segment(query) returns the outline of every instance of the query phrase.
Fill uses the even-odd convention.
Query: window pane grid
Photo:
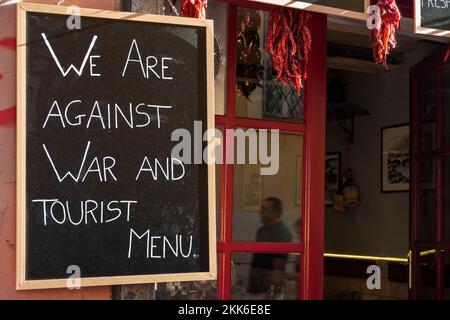
[[[221,258],[218,267],[218,278],[219,282],[218,299],[231,299],[231,261],[234,253],[282,253],[299,255],[299,263],[303,266],[303,256],[304,250],[303,235],[302,231],[299,242],[294,243],[284,242],[277,243],[255,242],[245,242],[233,241],[232,237],[233,211],[234,171],[233,164],[221,164],[222,177],[220,198],[216,202],[221,204],[220,212],[221,232],[222,237],[218,237],[217,250]],[[225,115],[215,115],[216,126],[220,126],[224,129],[248,128],[261,129],[278,129],[281,133],[302,135],[303,143],[297,147],[301,154],[305,154],[307,136],[306,132],[307,110],[305,94],[302,98],[304,105],[304,117],[302,122],[269,118],[249,118],[236,115],[236,71],[233,67],[236,63],[236,40],[233,36],[236,32],[236,23],[237,5],[230,4],[228,15],[228,43],[227,54],[228,66],[226,82],[227,86]],[[303,231],[303,213],[305,209],[305,204],[302,199],[298,215],[300,219],[299,228]],[[301,199],[304,198],[304,176],[303,173],[300,181]],[[226,146],[224,140],[223,145],[224,151],[223,155],[225,160],[226,151],[231,146]],[[305,161],[301,161],[301,171],[305,172]],[[300,298],[302,295],[300,281],[298,290]]]
[[[220,252],[230,251],[237,252],[280,252],[299,253],[303,253],[303,243],[280,243],[258,242],[240,242],[234,241],[228,243],[224,241],[217,242],[217,251]]]

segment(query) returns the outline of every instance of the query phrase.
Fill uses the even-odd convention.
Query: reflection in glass
[[[264,199],[261,206],[260,215],[262,226],[258,230],[256,236],[256,242],[292,242],[292,235],[290,231],[283,221],[281,221],[281,216],[283,212],[283,205],[280,199],[275,197],[269,197]]]
[[[445,240],[446,242],[450,242],[450,156],[444,157],[444,212],[445,234]]]
[[[445,251],[444,256],[444,281],[445,285],[444,294],[444,299],[446,300],[450,300],[450,251]]]
[[[298,298],[298,287],[300,264],[300,255],[296,254],[278,253],[234,253],[232,259],[232,277],[231,298],[238,300],[289,300]]]
[[[293,88],[282,84],[274,78],[276,75],[271,65],[269,54],[265,52],[264,44],[266,41],[269,13],[264,11],[238,7],[237,19],[236,52],[237,65],[236,66],[236,115],[242,117],[296,121],[303,122],[303,93],[299,96]]]
[[[445,145],[446,147],[450,147],[450,63],[447,63],[444,68],[444,112],[445,140]]]
[[[419,299],[436,299],[436,255],[434,250],[429,251],[423,251],[419,259],[419,269],[420,267],[419,276]]]
[[[420,231],[421,231],[420,235],[420,239],[426,241],[435,241],[435,230],[436,208],[436,194],[435,190],[427,190],[425,189],[420,192],[421,199],[420,200]]]
[[[437,79],[436,72],[432,71],[423,78],[421,82],[421,93],[420,118],[422,123],[421,130],[421,144],[422,152],[428,152],[434,150],[436,147],[436,118],[437,106],[436,102],[437,92]]]
[[[436,189],[435,158],[427,157],[420,160],[421,189],[420,192],[420,240],[433,241],[435,240],[436,203]]]
[[[192,281],[188,282],[175,282],[159,283],[155,292],[155,300],[215,300],[217,295],[217,281]]]
[[[239,7],[237,14],[237,38],[236,42],[237,54],[237,67],[236,71],[237,81],[237,92],[238,96],[242,96],[249,99],[250,95],[254,92],[256,88],[261,86],[260,83],[262,79],[264,70],[262,64],[263,40],[263,35],[260,33],[262,29],[262,21],[266,14],[258,10],[243,8]]]
[[[274,175],[261,175],[262,164],[234,164],[233,223],[233,241],[257,242],[300,242],[301,194],[301,187],[303,138],[299,135],[279,133],[279,165],[278,172]],[[246,159],[248,159],[248,143],[246,143],[247,153]],[[268,154],[273,154],[270,149]]]
[[[221,185],[222,179],[222,166],[220,163],[216,163],[215,168],[216,173],[215,177],[216,181],[216,231],[217,242],[218,241],[224,240],[221,238],[221,213],[222,205],[221,207],[222,195],[222,187],[221,189],[222,183]],[[216,143],[216,148],[223,148],[223,141],[220,141],[220,145]],[[222,126],[218,126],[215,128],[219,130],[223,133],[224,128]]]

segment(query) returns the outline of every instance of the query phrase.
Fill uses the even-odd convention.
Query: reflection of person
[[[291,281],[296,281],[297,287],[298,285],[298,284],[300,273],[300,262],[301,264],[300,256],[298,256],[296,265],[295,270],[287,273],[286,275],[286,279]],[[299,240],[301,237],[301,218],[297,219],[293,225],[294,229],[298,234]]]
[[[278,254],[256,253],[253,257],[250,271],[248,287],[248,293],[256,295],[267,294],[272,295],[276,291],[281,290],[287,258],[287,254],[277,253]],[[271,197],[265,199],[261,207],[260,217],[263,224],[257,231],[256,238],[256,242],[292,242],[292,236],[287,226],[280,219],[283,210],[281,200],[275,197]]]

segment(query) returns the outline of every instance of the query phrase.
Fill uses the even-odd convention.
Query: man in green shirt
[[[286,262],[289,255],[282,253],[273,254],[263,253],[254,253],[252,261],[247,292],[251,294],[256,295],[267,294],[267,298],[273,297],[275,293],[281,291],[283,284]],[[282,203],[280,199],[273,197],[269,197],[264,200],[261,209],[260,215],[263,225],[257,230],[256,239],[257,242],[292,242],[292,235],[287,226],[280,220],[283,210]]]

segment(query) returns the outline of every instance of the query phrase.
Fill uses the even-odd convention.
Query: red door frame
[[[219,258],[218,269],[218,299],[230,299],[231,293],[231,264],[233,252],[297,253],[301,254],[301,269],[299,273],[299,291],[298,295],[300,299],[322,299],[323,295],[324,212],[324,187],[326,92],[326,72],[327,44],[326,15],[311,13],[310,27],[312,35],[311,59],[309,66],[309,77],[305,84],[304,105],[304,123],[244,118],[236,116],[235,111],[236,79],[236,19],[237,5],[255,9],[270,11],[274,6],[259,3],[237,0],[220,0],[230,4],[228,14],[228,35],[226,95],[226,115],[216,115],[215,119],[216,125],[228,129],[237,128],[278,129],[282,132],[299,134],[303,136],[303,152],[302,209],[302,221],[301,226],[302,242],[298,244],[288,243],[272,243],[236,242],[232,241],[233,201],[233,164],[225,164],[221,166],[221,195],[218,203],[220,207],[220,223],[221,227],[218,237],[217,249]],[[224,141],[224,150],[232,150],[233,146],[227,146]]]
[[[450,46],[445,49],[434,54],[411,68],[410,78],[411,82],[411,152],[413,161],[411,170],[412,175],[411,194],[410,244],[411,252],[411,284],[410,299],[416,299],[420,297],[419,287],[421,279],[420,258],[420,252],[427,250],[436,250],[436,299],[444,299],[444,258],[442,250],[450,250],[450,243],[445,241],[444,184],[444,158],[450,155],[450,147],[445,147],[444,135],[445,125],[443,92],[444,86],[444,65],[450,62]],[[436,194],[435,241],[424,241],[420,239],[421,211],[420,191],[421,175],[420,160],[432,158],[435,162]],[[431,152],[425,153],[421,151],[421,117],[420,112],[422,93],[420,86],[420,81],[430,70],[435,70],[437,79],[436,98],[436,148]]]

